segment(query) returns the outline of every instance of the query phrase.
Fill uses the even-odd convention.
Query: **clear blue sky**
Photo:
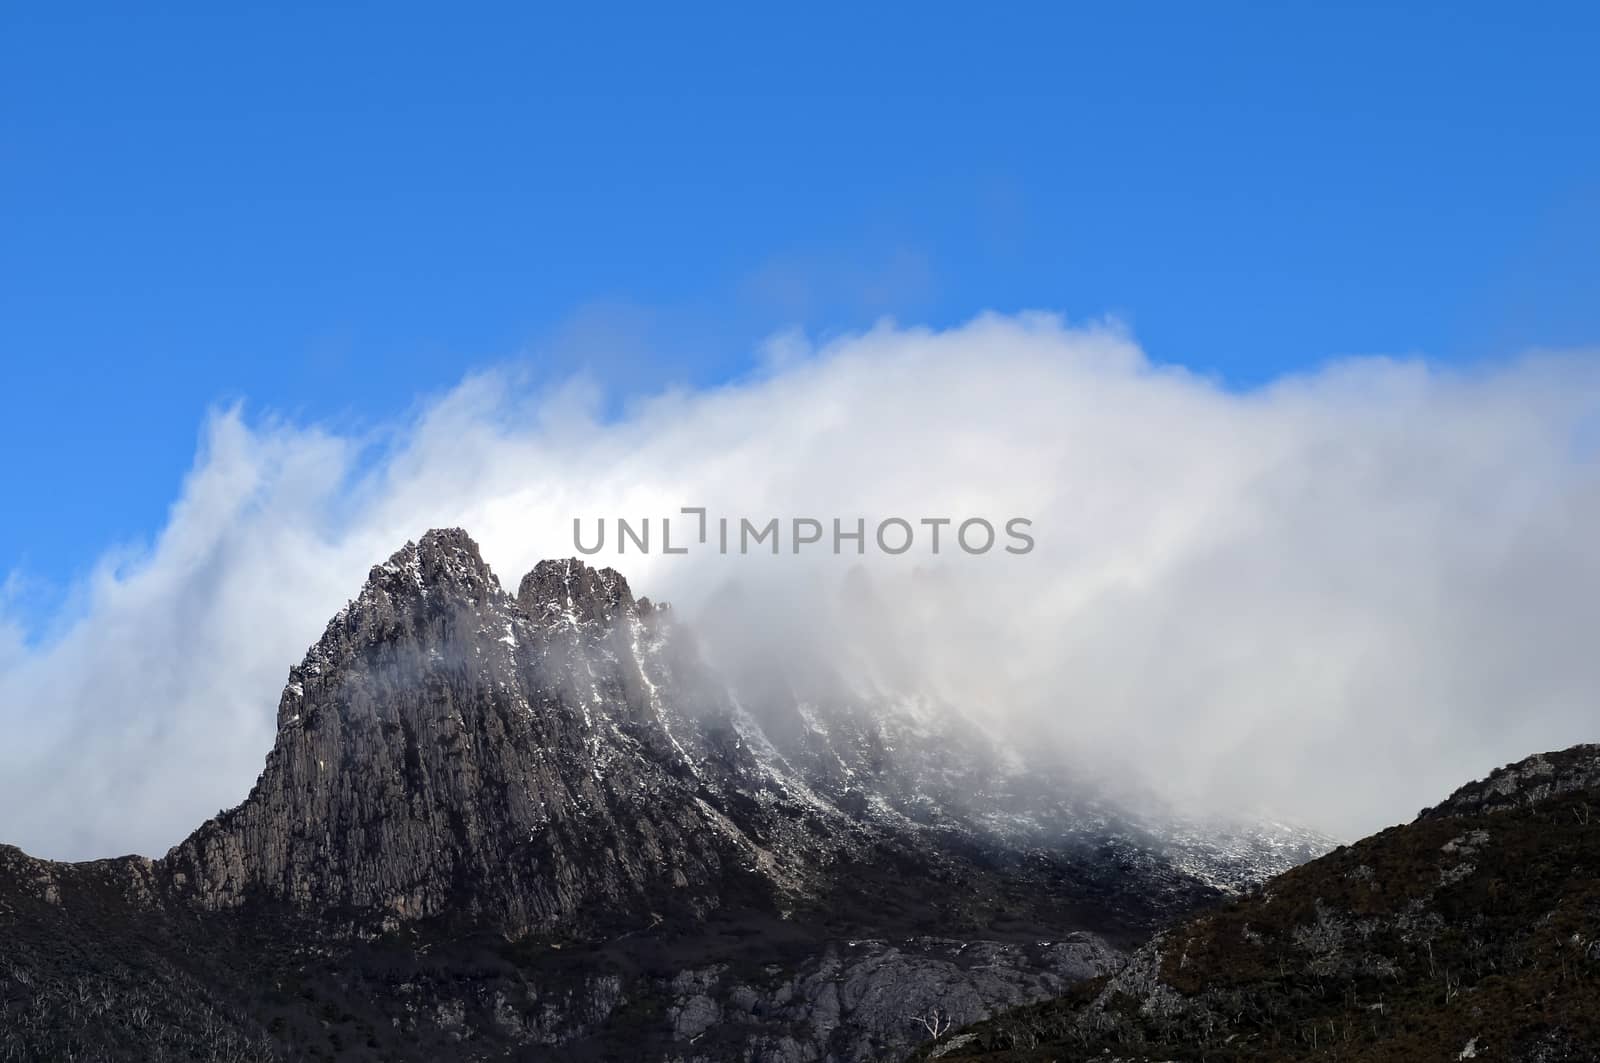
[[[1121,316],[1155,358],[1209,371],[1239,387],[1347,353],[1421,353],[1450,362],[1600,340],[1600,9],[1593,4],[1287,5],[1069,4],[845,8],[663,5],[554,14],[541,5],[237,5],[18,3],[0,9],[0,491],[0,569],[61,585],[111,542],[152,536],[175,495],[207,406],[237,399],[299,418],[359,424],[393,416],[473,367],[528,353],[557,373],[597,360],[601,374],[639,385],[714,382],[738,371],[761,336],[790,323],[824,334],[890,314],[907,321],[948,324],[988,308]]]

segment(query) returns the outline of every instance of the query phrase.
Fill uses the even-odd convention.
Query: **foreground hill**
[[[926,1047],[918,1058],[997,1061],[1146,1060],[1240,1061],[1325,1060],[1421,1063],[1474,1059],[1534,1063],[1579,1063],[1600,1059],[1600,746],[1587,745],[1526,759],[1469,785],[1418,818],[1282,874],[1251,897],[1235,900],[1156,936],[1115,973],[1081,984],[1062,998],[1009,1012]]]
[[[635,597],[622,576],[571,560],[542,562],[508,593],[463,531],[433,531],[380,564],[290,675],[277,707],[277,738],[252,792],[157,860],[130,857],[79,864],[48,863],[0,846],[0,1060],[383,1059],[868,1060],[906,1052],[927,1034],[917,1020],[937,1010],[967,1023],[1107,971],[1156,928],[1321,850],[1320,838],[1271,826],[1224,827],[1135,813],[1074,782],[1034,771],[944,706],[906,691],[870,691],[828,678],[822,661],[737,686],[711,670],[672,611]]]

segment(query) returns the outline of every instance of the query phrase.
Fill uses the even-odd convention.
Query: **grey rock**
[[[195,1019],[270,1059],[276,1051],[254,1004],[266,980],[325,993],[305,1024],[315,1030],[359,1012],[343,1054],[392,1029],[387,1058],[548,1058],[551,1051],[609,1053],[624,1039],[631,1059],[847,1061],[895,1057],[927,1038],[920,1016],[963,1024],[1114,968],[1122,955],[1093,930],[1125,940],[1298,859],[1315,838],[1263,828],[1227,834],[1196,824],[1135,814],[1079,785],[1036,776],[947,704],[851,691],[818,660],[796,653],[793,674],[757,678],[717,674],[671,609],[635,596],[622,575],[571,559],[540,562],[509,595],[464,531],[433,530],[380,564],[289,675],[277,707],[277,734],[260,776],[243,803],[207,822],[165,856],[53,865],[0,845],[0,936],[16,957],[0,988],[43,1007],[53,999],[32,987],[68,983],[57,940],[70,940],[115,976],[137,1008],[196,998]],[[997,920],[1041,931],[1037,941],[991,940]],[[736,943],[753,932],[784,943],[754,957]],[[112,1042],[136,1059],[147,1045],[133,1036]],[[735,927],[730,947],[710,926],[721,915]],[[212,1050],[198,1033],[184,1048],[199,1059]],[[267,949],[258,970],[232,960]],[[48,1050],[83,1053],[71,1037]]]
[[[1538,754],[1497,769],[1486,778],[1461,786],[1444,801],[1419,813],[1419,819],[1430,819],[1528,807],[1559,795],[1600,786],[1600,744],[1583,744],[1556,752]]]

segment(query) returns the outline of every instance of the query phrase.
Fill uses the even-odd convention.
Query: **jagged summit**
[[[278,730],[300,723],[318,706],[315,698],[307,702],[307,690],[327,692],[341,680],[329,677],[366,648],[408,639],[448,637],[453,616],[509,600],[473,539],[461,528],[429,530],[419,541],[408,541],[385,561],[372,567],[359,593],[331,619],[300,665],[292,667],[278,709]]]
[[[483,558],[477,543],[461,528],[431,529],[416,542],[409,541],[384,562],[371,568],[364,591],[379,589],[389,592],[407,591],[455,593],[475,601],[502,591],[499,581]]]
[[[351,604],[352,609],[377,603],[412,602],[433,597],[481,604],[504,593],[499,580],[482,556],[479,546],[463,528],[432,529],[415,542],[409,541],[384,562],[372,567],[360,595]],[[635,599],[626,579],[613,568],[595,568],[578,558],[541,560],[522,578],[514,602],[532,620],[546,622],[562,620],[608,624],[626,615],[645,615],[654,609],[648,598]]]
[[[758,867],[750,834],[770,834],[747,809],[718,806],[753,769],[742,746],[714,737],[728,729],[725,703],[686,704],[653,654],[657,640],[639,626],[642,612],[622,576],[572,560],[543,562],[523,580],[518,597],[507,595],[465,531],[433,530],[373,568],[358,598],[342,610],[291,676],[280,703],[278,739],[252,792],[240,806],[207,823],[167,857],[178,884],[208,907],[237,907],[256,895],[314,909],[347,908],[384,911],[401,918],[468,914],[517,934],[683,907],[693,911],[716,907],[729,882]]]
[[[578,558],[540,561],[522,580],[517,595],[517,602],[531,618],[547,623],[556,622],[582,623],[593,622],[608,624],[625,615],[650,612],[649,600],[636,601],[625,578],[612,568],[593,569]]]
[[[303,693],[306,682],[362,644],[381,642],[435,624],[443,626],[434,634],[447,635],[452,616],[464,610],[488,610],[501,615],[495,634],[513,649],[518,644],[515,629],[527,620],[549,627],[555,621],[604,629],[623,616],[646,616],[654,610],[648,598],[635,601],[625,579],[613,569],[594,569],[577,558],[541,561],[522,579],[518,595],[508,596],[471,536],[461,528],[431,529],[416,542],[408,541],[385,561],[372,567],[359,594],[333,617],[303,663],[292,669],[279,719],[280,727],[298,712],[293,699]]]

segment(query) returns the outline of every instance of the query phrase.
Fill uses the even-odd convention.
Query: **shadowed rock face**
[[[257,895],[312,909],[381,909],[403,919],[447,914],[488,917],[512,934],[576,927],[625,913],[711,909],[727,889],[761,891],[770,884],[754,867],[756,822],[723,800],[730,784],[755,770],[736,743],[715,741],[731,725],[726,704],[701,702],[674,721],[659,703],[667,660],[653,612],[639,610],[623,577],[573,561],[543,562],[524,579],[516,599],[505,593],[464,532],[433,531],[373,569],[359,597],[337,616],[292,675],[280,701],[278,738],[260,778],[244,804],[206,824],[167,857],[176,884],[210,907],[233,907]]]
[[[640,611],[624,578],[612,568],[595,570],[576,559],[542,560],[523,578],[517,594],[517,601],[527,615],[545,624],[574,623],[596,623],[608,625],[623,617],[649,611],[648,604]]]

